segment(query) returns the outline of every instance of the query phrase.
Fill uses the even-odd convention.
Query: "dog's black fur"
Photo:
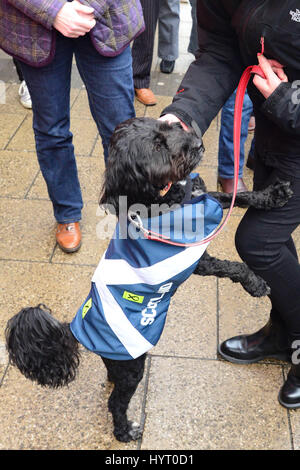
[[[203,151],[202,142],[193,131],[185,132],[179,124],[169,124],[152,119],[140,118],[127,121],[119,126],[112,136],[109,161],[105,173],[105,180],[100,203],[112,204],[118,214],[119,206],[119,195],[127,195],[129,208],[133,203],[141,203],[149,208],[154,203],[171,205],[185,200],[187,190],[181,183],[200,162]],[[72,334],[68,323],[61,323],[53,317],[47,307],[41,304],[36,307],[24,308],[8,322],[6,329],[6,342],[10,360],[27,377],[43,386],[58,387],[65,385],[74,380],[79,363],[79,344]],[[114,389],[109,399],[108,407],[113,417],[115,438],[124,442],[140,438],[142,430],[128,421],[126,413],[130,400],[143,376],[146,354],[138,358],[128,361],[118,361],[102,358],[108,372],[108,379],[114,383]],[[245,264],[213,258],[206,252],[197,265],[195,274],[228,277],[234,282],[240,282],[249,293],[254,296],[268,295],[269,290],[264,281],[254,275]],[[288,183],[279,182],[263,191],[238,194],[235,204],[248,205],[266,209],[285,204],[291,195]],[[201,178],[196,178],[191,189],[191,195],[196,196],[207,190]],[[219,193],[211,193],[227,208],[232,196]],[[174,184],[163,198],[160,192],[170,180]]]

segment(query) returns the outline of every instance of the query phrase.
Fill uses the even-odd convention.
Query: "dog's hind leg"
[[[129,403],[136,390],[139,383],[143,377],[146,354],[145,354],[136,359],[121,361],[114,360],[101,357],[108,371],[108,379],[114,383],[114,389],[111,394],[108,403],[108,410],[112,413],[114,426],[114,435],[119,441],[126,442],[139,439],[142,434],[142,430],[132,422],[128,421],[127,416],[127,411]]]
[[[194,273],[203,276],[214,276],[222,278],[228,278],[236,283],[240,283],[245,290],[253,297],[258,297],[265,296],[270,294],[270,289],[264,280],[253,273],[245,263],[239,262],[234,262],[226,260],[220,260],[210,256],[206,251],[199,261]]]

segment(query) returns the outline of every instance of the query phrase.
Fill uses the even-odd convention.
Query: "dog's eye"
[[[161,144],[157,143],[156,145],[155,143],[155,151],[160,152],[161,150]]]

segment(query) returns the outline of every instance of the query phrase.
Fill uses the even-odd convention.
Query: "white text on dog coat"
[[[146,308],[142,310],[141,315],[142,313],[141,324],[144,326],[150,325],[154,322],[157,312],[157,307],[158,305],[162,300],[165,294],[170,291],[171,288],[173,283],[169,282],[169,283],[165,284],[159,288],[158,293],[161,294],[160,297],[155,297],[151,299],[148,303]]]

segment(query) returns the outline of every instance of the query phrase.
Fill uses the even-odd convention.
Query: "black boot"
[[[293,364],[288,374],[287,380],[281,389],[279,393],[278,399],[280,404],[285,407],[291,409],[300,408],[300,364],[297,365]]]
[[[288,344],[288,336],[285,332],[285,330],[280,321],[276,320],[271,316],[269,321],[264,327],[254,334],[237,336],[229,339],[225,341],[219,346],[218,351],[222,358],[223,358],[230,362],[242,364],[247,364],[254,363],[266,358],[274,358],[290,362],[291,353]]]

